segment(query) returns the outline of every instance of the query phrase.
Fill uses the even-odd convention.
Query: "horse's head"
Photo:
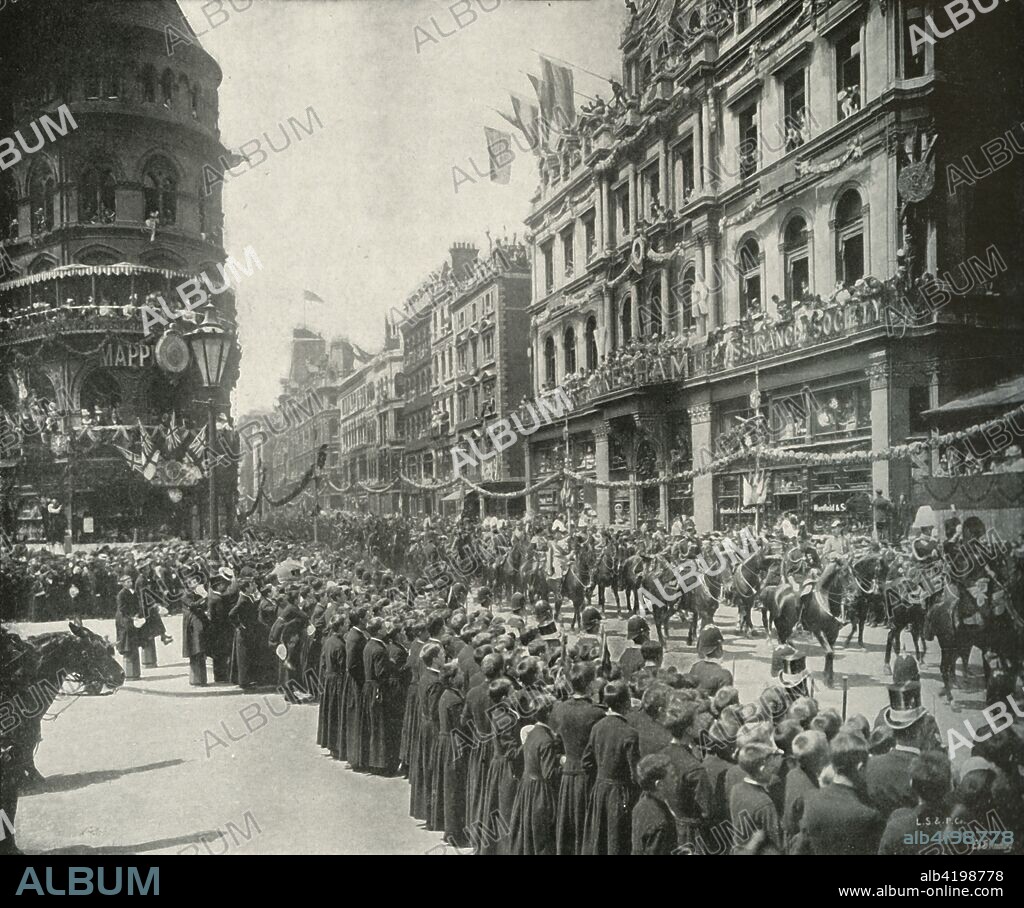
[[[121,688],[125,679],[125,673],[116,658],[114,647],[107,639],[74,622],[68,622],[72,637],[62,637],[62,642],[59,647],[60,663],[58,668],[87,685],[101,683],[113,689]]]

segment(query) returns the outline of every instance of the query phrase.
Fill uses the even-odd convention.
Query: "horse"
[[[597,559],[593,573],[593,582],[598,592],[598,608],[604,615],[605,597],[605,590],[610,587],[614,595],[616,606],[616,614],[620,615],[619,586],[619,572],[620,550],[618,546],[606,545]]]
[[[644,579],[647,558],[639,554],[632,554],[619,561],[619,586],[625,592],[627,614],[639,613],[639,591]],[[632,597],[633,606],[629,605]]]
[[[789,583],[782,583],[775,589],[772,605],[772,617],[780,644],[785,644],[798,624],[814,636],[825,651],[825,667],[824,676],[826,685],[831,688],[834,683],[834,646],[843,622],[833,615],[829,607],[829,601],[835,592],[840,573],[833,565],[826,569],[814,583],[812,589],[798,593]]]
[[[958,686],[956,678],[956,660],[960,657],[965,677],[967,673],[970,655],[973,648],[978,647],[984,652],[985,632],[983,611],[969,592],[960,590],[947,581],[939,592],[930,597],[922,626],[922,633],[925,640],[937,639],[940,651],[940,671],[943,681],[943,697],[952,702],[952,686]],[[982,582],[988,586],[988,579]],[[965,618],[971,621],[965,624]]]
[[[519,570],[524,556],[524,547],[521,540],[516,540],[498,560],[496,564],[494,573],[495,593],[500,597],[509,597],[515,592]]]
[[[748,637],[754,630],[751,618],[751,612],[757,601],[762,582],[762,574],[767,573],[770,562],[764,547],[759,545],[756,551],[739,564],[732,573],[732,585],[734,598],[740,617],[739,629]],[[762,611],[762,620],[767,633],[766,612]]]
[[[77,681],[86,689],[101,689],[105,686],[117,691],[125,682],[125,674],[109,641],[79,624],[69,621],[69,632],[59,631],[28,638],[25,658],[36,660],[32,671],[19,672],[16,666],[4,665],[4,703],[12,703],[18,715],[18,724],[3,735],[11,739],[11,760],[16,772],[21,774],[25,781],[45,781],[34,764],[34,751],[41,739],[41,722],[67,679]]]
[[[724,599],[724,583],[720,572],[716,573],[705,572],[700,575],[699,580],[687,590],[683,590],[680,603],[682,611],[690,611],[690,619],[687,636],[687,644],[692,646],[695,637],[706,624],[713,623],[714,615]]]
[[[848,646],[854,633],[857,632],[859,646],[864,647],[863,637],[865,624],[869,615],[876,610],[881,599],[881,585],[884,581],[887,573],[887,562],[880,553],[874,552],[855,559],[850,566],[850,574],[853,584],[853,593],[847,605],[846,618],[851,626],[845,642]]]
[[[573,605],[573,616],[570,629],[574,629],[581,620],[582,609],[587,597],[587,583],[580,575],[578,565],[570,563],[562,579],[554,615],[557,620],[562,599],[569,599]]]

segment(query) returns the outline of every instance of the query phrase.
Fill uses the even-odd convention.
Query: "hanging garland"
[[[445,491],[453,487],[460,481],[459,477],[447,481],[443,480],[436,483],[423,483],[413,480],[405,475],[403,472],[398,475],[402,481],[417,489],[425,491]]]
[[[817,164],[804,160],[799,160],[794,163],[798,177],[802,177],[808,174],[820,174],[832,172],[843,166],[850,160],[857,160],[862,156],[859,135],[848,150],[841,155],[829,161]]]
[[[237,516],[239,520],[246,520],[254,514],[264,496],[266,477],[266,469],[262,468],[260,474],[258,487],[251,506],[243,511],[237,511]]]
[[[483,488],[465,476],[459,476],[463,483],[486,498],[502,500],[509,500],[522,497],[533,493],[552,484],[561,480],[563,476],[562,470],[531,485],[527,485],[521,490],[513,492],[497,492]]]
[[[651,488],[665,482],[687,482],[698,476],[725,469],[740,461],[756,457],[764,463],[794,466],[848,465],[891,460],[906,460],[930,450],[960,441],[980,433],[986,433],[1002,425],[1024,419],[1024,404],[1001,416],[957,431],[940,434],[932,434],[928,439],[896,445],[877,451],[859,451],[830,453],[808,452],[760,447],[745,449],[717,458],[697,469],[684,471],[672,475],[662,474],[652,479],[611,481],[595,479],[566,469],[565,474],[576,482],[603,489],[624,489]]]
[[[307,487],[313,478],[315,467],[315,463],[308,468],[299,481],[295,489],[286,495],[279,499],[275,499],[266,494],[264,496],[265,500],[273,507],[281,507],[295,500]]]

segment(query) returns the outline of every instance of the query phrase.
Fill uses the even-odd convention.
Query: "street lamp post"
[[[207,436],[207,445],[212,446],[216,432],[216,394],[223,376],[232,343],[232,337],[208,312],[202,324],[185,336],[197,365],[203,386],[208,391]],[[208,476],[208,504],[209,508],[208,533],[211,542],[219,536],[216,497],[215,466],[211,463]]]

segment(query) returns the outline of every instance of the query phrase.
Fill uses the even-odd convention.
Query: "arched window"
[[[865,269],[863,233],[863,212],[861,199],[857,190],[851,189],[842,194],[837,206],[835,220],[836,242],[836,266],[837,280],[849,286],[864,276]]]
[[[122,91],[122,78],[121,65],[117,60],[112,60],[104,63],[104,91],[105,95],[108,100],[115,100],[121,97]]]
[[[553,337],[549,336],[545,339],[544,346],[545,378],[545,383],[553,386],[556,381],[556,358],[555,345]]]
[[[91,64],[85,74],[84,79],[84,95],[86,100],[97,100],[101,99],[103,93],[102,82],[102,73],[100,67],[95,64]]]
[[[695,10],[689,18],[687,29],[692,40],[699,36],[704,31],[699,12]]]
[[[142,102],[155,103],[156,99],[156,80],[155,71],[152,66],[144,66],[138,72],[138,91],[139,97]]]
[[[750,24],[750,0],[736,0],[735,6],[737,34],[745,30]]]
[[[10,173],[0,172],[0,237],[7,239],[15,239],[18,235],[18,214],[17,191],[13,178]]]
[[[740,319],[751,317],[760,311],[761,301],[760,254],[759,246],[756,240],[752,238],[743,243],[738,252],[738,263],[740,278],[739,293]]]
[[[36,165],[31,175],[29,192],[33,234],[37,234],[53,229],[54,225],[54,199],[56,191],[56,183],[48,164],[41,163]]]
[[[176,220],[177,198],[177,179],[174,171],[168,162],[157,158],[147,166],[143,179],[144,205],[144,213],[147,218],[156,211],[162,224],[174,224]]]
[[[78,219],[80,223],[113,223],[116,219],[116,182],[111,170],[106,167],[94,167],[85,172],[80,181],[78,198],[79,208]]]
[[[696,325],[696,314],[693,299],[693,290],[695,282],[695,268],[691,265],[684,268],[682,279],[678,286],[678,298],[682,315],[680,327],[684,330]]]
[[[587,321],[585,332],[586,358],[586,369],[589,371],[596,369],[598,364],[598,351],[596,335],[597,327],[596,316],[590,316]]]
[[[192,118],[196,120],[200,119],[201,100],[202,98],[200,86],[197,84],[192,86],[190,94],[190,105]]]
[[[810,292],[810,282],[808,237],[807,224],[802,216],[796,215],[789,220],[784,231],[783,246],[785,281],[785,297],[790,302],[800,300]]]
[[[574,329],[570,326],[564,331],[563,343],[564,371],[566,375],[570,375],[576,371],[576,338]]]
[[[632,302],[631,297],[627,296],[622,300],[621,307],[620,316],[621,336],[623,345],[628,344],[632,338]]]
[[[169,109],[173,107],[175,82],[173,74],[170,69],[165,69],[160,79],[161,99],[163,106]]]

